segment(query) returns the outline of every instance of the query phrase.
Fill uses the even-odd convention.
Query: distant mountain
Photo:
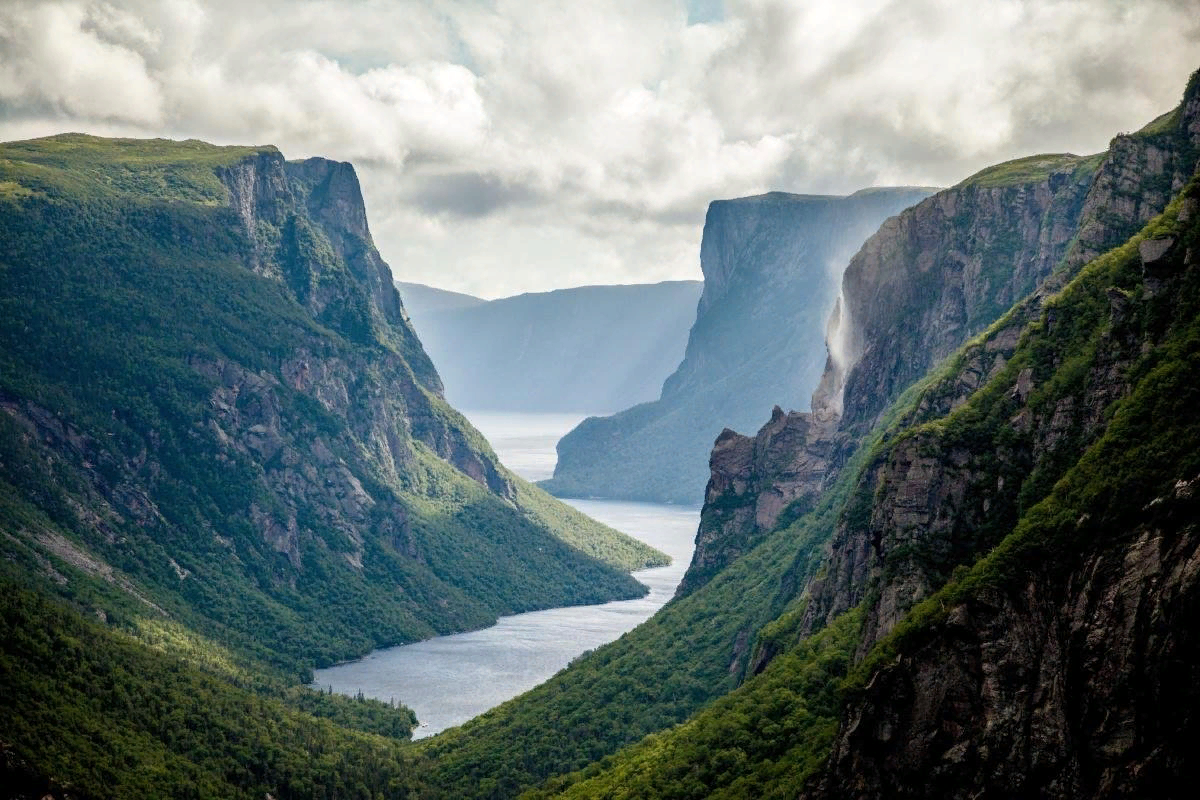
[[[693,503],[701,502],[708,477],[708,453],[722,428],[756,429],[774,405],[805,409],[825,362],[824,333],[826,319],[833,306],[842,269],[861,244],[888,217],[928,196],[930,191],[917,188],[882,188],[862,191],[847,197],[772,193],[761,196],[712,202],[706,218],[700,256],[705,283],[683,361],[663,386],[661,398],[608,417],[588,418],[559,442],[555,478],[541,484],[554,494]]]
[[[1200,735],[1200,634],[1194,622],[1200,601],[1200,72],[1193,74],[1181,105],[1136,133],[1118,135],[1099,156],[1043,155],[995,165],[882,224],[847,266],[832,342],[838,342],[808,414],[775,412],[753,438],[725,430],[717,440],[694,559],[682,592],[648,622],[512,702],[437,740],[432,778],[462,796],[557,797],[1042,798],[1191,797],[1194,793],[1193,741]]]
[[[419,328],[421,321],[430,315],[445,311],[470,308],[486,304],[487,300],[463,293],[450,291],[415,283],[396,281],[395,284],[400,293],[406,308],[414,325]]]
[[[657,397],[663,382],[680,361],[702,287],[699,281],[676,281],[642,285],[587,286],[486,301],[417,284],[398,284],[417,333],[444,380],[447,398],[458,407],[481,410],[597,412],[621,408]]]

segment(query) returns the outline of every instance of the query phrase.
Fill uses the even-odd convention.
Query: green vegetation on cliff
[[[991,461],[978,464],[981,485],[1011,482],[1007,493],[977,491],[971,502],[986,502],[991,525],[962,527],[946,538],[932,527],[919,547],[884,545],[885,561],[859,605],[813,635],[796,634],[807,599],[762,630],[761,640],[785,645],[764,671],[678,727],[654,735],[577,773],[549,780],[530,797],[792,797],[824,765],[845,709],[875,676],[921,654],[935,636],[953,641],[964,634],[942,627],[951,613],[972,599],[985,608],[996,607],[998,587],[1025,595],[1036,576],[1049,572],[1059,582],[1095,554],[1124,543],[1150,526],[1172,531],[1195,522],[1191,480],[1200,475],[1200,306],[1200,266],[1193,261],[1200,242],[1200,184],[1193,184],[1186,222],[1177,221],[1182,199],[1128,243],[1090,264],[1028,324],[1011,359],[954,411],[912,425],[929,398],[960,378],[953,365],[907,393],[892,413],[894,428],[876,443],[841,517],[841,528],[874,526],[889,507],[888,486],[871,478],[878,466],[913,442],[953,470],[974,454]],[[915,607],[859,662],[865,618],[876,614],[881,592],[890,582],[931,575],[936,592]],[[1002,463],[1029,447],[1019,440],[1029,434],[1021,409],[1048,421],[1032,442],[1030,462]],[[969,354],[1013,324],[1008,318],[965,348],[952,364],[970,368]],[[1168,256],[1144,266],[1137,245],[1152,238]],[[1088,398],[1111,398],[1089,430]],[[1059,408],[1075,409],[1075,425],[1049,422]],[[969,508],[942,509],[970,521]],[[770,539],[742,561],[770,546]]]
[[[644,590],[622,570],[662,562],[661,555],[558,504],[497,466],[486,442],[438,397],[398,354],[408,333],[379,311],[361,274],[368,242],[332,244],[347,232],[282,191],[299,193],[274,150],[223,149],[195,143],[131,142],[68,136],[0,148],[3,178],[31,192],[0,200],[0,269],[5,289],[0,299],[0,441],[6,551],[31,550],[49,561],[91,560],[177,619],[235,647],[270,648],[302,675],[306,664],[327,664],[381,646],[489,624],[502,613],[639,596]],[[249,164],[258,182],[275,178],[273,208],[260,198],[239,210],[218,202],[216,167],[228,173]],[[305,275],[324,287],[316,319],[308,301],[271,275]],[[257,241],[250,241],[238,214],[255,205]],[[310,245],[298,250],[289,244],[287,231],[305,229]],[[47,519],[28,525],[18,521],[32,509]]]
[[[957,187],[976,186],[982,188],[996,188],[1033,183],[1049,178],[1052,174],[1071,171],[1078,173],[1093,173],[1107,154],[1099,153],[1083,157],[1072,154],[1047,154],[1024,157],[988,167],[962,181]]]

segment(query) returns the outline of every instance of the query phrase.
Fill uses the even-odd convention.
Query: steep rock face
[[[752,439],[727,429],[718,437],[710,457],[711,477],[707,487],[692,563],[677,590],[677,596],[689,593],[755,545],[764,533],[778,527],[785,509],[793,519],[810,510],[822,485],[809,476],[828,474],[831,470],[830,459],[835,451],[836,417],[827,414],[785,413],[777,405],[768,423]]]
[[[861,479],[860,497],[872,499],[866,518],[853,507],[842,519],[833,537],[826,574],[808,586],[810,598],[803,630],[814,631],[861,602],[869,591],[877,590],[878,598],[868,609],[857,656],[862,657],[906,615],[907,611],[947,580],[953,567],[994,546],[1014,525],[1021,509],[1038,500],[1079,452],[1103,433],[1105,409],[1129,390],[1125,374],[1151,343],[1118,326],[1077,385],[1069,392],[1045,384],[1045,369],[1032,366],[1010,369],[987,388],[995,404],[987,413],[1005,422],[986,436],[973,427],[961,432],[919,427],[919,420],[908,421],[916,430],[881,454]],[[996,374],[1012,352],[992,348],[990,373]],[[980,368],[971,351],[963,360],[969,374]],[[945,383],[960,383],[957,374]],[[1007,329],[995,331],[1004,340]],[[1116,323],[1129,322],[1116,314]],[[977,350],[990,353],[983,344]]]
[[[862,479],[876,497],[868,520],[849,512],[834,535],[827,575],[810,587],[809,630],[815,629],[860,602],[872,586],[879,590],[879,601],[868,610],[860,656],[900,620],[909,609],[947,579],[950,568],[991,545],[1015,522],[1020,509],[1038,500],[1078,451],[1104,432],[1106,408],[1128,390],[1127,373],[1155,342],[1138,335],[1128,287],[1107,288],[1108,332],[1071,388],[1045,385],[1047,364],[1034,362],[999,377],[1019,342],[1020,330],[1045,307],[1044,324],[1051,330],[1081,324],[1058,306],[1046,289],[1037,293],[951,363],[946,374],[926,388],[922,400],[904,422],[909,426],[945,415],[966,400],[988,377],[997,376],[988,387],[990,394],[1002,393],[989,413],[1002,414],[1006,422],[1001,433],[973,439],[936,429],[922,430],[887,451],[886,463],[877,462]],[[1088,195],[1084,225],[1101,218],[1122,229],[1145,223],[1141,217],[1157,203],[1160,214],[1171,196],[1158,193],[1161,159],[1147,166],[1144,147],[1126,143],[1110,153],[1099,171],[1106,183]],[[1177,238],[1169,235],[1139,242],[1143,290],[1152,295],[1174,276],[1168,266]],[[1173,150],[1155,150],[1178,168],[1195,169],[1198,149],[1191,144],[1189,116],[1181,116]],[[1114,197],[1108,187],[1112,175],[1140,176],[1130,184],[1151,186],[1132,206],[1119,200],[1113,210],[1101,205],[1101,199]],[[1200,113],[1200,105],[1185,98],[1180,110]]]
[[[737,494],[744,506],[757,507],[759,494],[801,498],[815,497],[830,486],[855,446],[896,398],[926,372],[1028,294],[1030,300],[1015,307],[1002,330],[993,331],[936,391],[926,392],[909,423],[946,414],[1004,366],[1025,323],[1037,317],[1043,303],[1090,259],[1128,239],[1179,192],[1200,156],[1200,81],[1193,77],[1178,108],[1135,134],[1118,136],[1103,157],[1037,156],[989,168],[886,222],[850,261],[827,337],[830,356],[813,400],[813,408],[837,420],[807,427],[817,433],[788,453],[782,452],[767,461],[800,460],[818,465],[816,470],[794,470],[785,475],[746,474],[740,483],[754,489]],[[729,482],[716,465],[712,477],[718,489],[713,509],[702,512],[703,540],[693,559],[710,573],[721,562],[708,552],[723,541],[750,542],[766,533],[756,515],[734,507],[739,500],[720,488]],[[865,576],[853,552],[863,553],[861,541],[833,546],[850,548],[832,568],[846,587]],[[1065,407],[1050,416],[1055,426],[1067,429],[1075,411]],[[858,601],[845,593],[829,607],[843,610]]]
[[[1181,105],[1135,133],[1115,137],[1110,144],[1108,154],[1097,175],[1082,212],[1082,223],[1068,257],[1068,266],[1072,271],[1093,258],[1122,243],[1165,207],[1171,198],[1180,192],[1191,176],[1200,152],[1200,81],[1194,75],[1186,89]]]
[[[883,223],[851,260],[843,279],[842,292],[828,326],[828,359],[812,400],[812,414],[800,414],[789,424],[793,435],[778,437],[775,417],[754,438],[762,454],[735,482],[714,459],[694,562],[708,576],[779,524],[781,512],[793,502],[793,518],[803,512],[832,484],[857,441],[904,388],[1037,285],[1065,253],[1092,175],[1081,158],[1053,157],[1047,173],[1014,186],[988,187],[965,184],[939,193]],[[699,572],[684,579],[690,589],[701,581]]]
[[[469,443],[464,420],[437,408],[442,382],[408,320],[388,269],[372,243],[360,186],[351,164],[319,158],[287,163],[279,152],[268,152],[218,171],[257,254],[252,264],[259,270],[280,266],[276,275],[314,315],[354,341],[384,331],[384,337],[399,351],[401,358],[385,356],[369,366],[366,362],[325,364],[308,351],[281,365],[296,391],[316,391],[327,410],[354,418],[360,439],[373,445],[378,461],[398,476],[395,462],[404,449],[396,431],[406,431],[479,483],[511,500],[514,490],[495,462]],[[374,371],[393,385],[386,391],[361,381],[359,376]],[[319,251],[327,243],[336,256],[332,270]],[[350,399],[349,386],[367,394]],[[324,237],[317,238],[310,228],[315,224]],[[348,274],[340,274],[338,266],[343,264]]]
[[[838,276],[847,259],[882,220],[928,195],[921,189],[873,189],[843,198],[777,194],[711,203],[706,220],[700,254],[705,283],[683,361],[664,384],[660,399],[605,418],[590,418],[561,440],[555,478],[544,485],[554,493],[693,503],[700,500],[707,476],[706,455],[721,428],[746,429],[774,405],[801,407],[817,383],[825,358],[821,345],[825,319],[834,300]]]
[[[993,186],[971,183],[944,191],[884,225],[849,263],[843,281],[842,325],[845,329],[845,361],[850,365],[842,393],[844,428],[865,431],[900,392],[1037,287],[1064,256],[1075,231],[1093,175],[1087,159],[1057,159],[1047,174],[1017,185]]]
[[[1118,546],[1087,556],[1064,577],[1050,569],[1034,569],[1023,586],[986,592],[952,609],[925,644],[875,674],[862,699],[850,706],[828,767],[811,797],[945,797],[1014,796],[1058,798],[1184,796],[1179,777],[1190,773],[1190,743],[1200,730],[1195,664],[1200,656],[1200,640],[1191,621],[1200,609],[1200,538],[1194,524],[1196,509],[1177,502],[1192,487],[1186,481],[1170,504],[1193,525],[1142,526]]]
[[[86,597],[90,579],[119,588],[139,603],[229,644],[293,666],[341,659],[380,645],[488,624],[498,613],[640,595],[645,590],[623,571],[661,561],[661,555],[562,506],[505,471],[481,436],[440,396],[441,381],[408,323],[388,270],[372,244],[354,168],[318,158],[291,165],[273,148],[218,148],[198,142],[110,140],[70,135],[2,145],[5,185],[24,189],[0,204],[0,230],[8,248],[0,339],[0,543],[8,560],[24,564],[71,596]],[[95,599],[97,613],[115,611],[111,599]]]
[[[1198,725],[1193,665],[1200,644],[1186,621],[1200,607],[1195,458],[1196,416],[1188,411],[1194,384],[1194,334],[1199,188],[1177,205],[1177,232],[1146,235],[1090,264],[1068,294],[1049,300],[1034,333],[1057,346],[1022,346],[1007,369],[946,424],[920,426],[915,437],[896,445],[868,484],[879,488],[866,525],[848,513],[834,544],[827,583],[813,585],[809,611],[829,620],[840,607],[868,600],[858,660],[899,631],[895,660],[877,664],[860,697],[851,703],[815,797],[968,797],[977,793],[1057,797],[1175,796],[1190,756],[1176,743],[1189,740]],[[905,622],[910,610],[949,581],[949,587],[924,605],[926,623]],[[991,555],[960,576],[960,570],[1003,541]],[[930,391],[944,395],[950,376]]]

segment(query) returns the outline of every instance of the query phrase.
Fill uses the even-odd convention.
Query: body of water
[[[634,573],[652,591],[642,599],[552,609],[504,617],[495,626],[477,631],[433,638],[422,642],[375,651],[363,659],[315,672],[314,686],[401,702],[414,709],[421,723],[413,737],[420,738],[461,723],[545,681],[579,655],[615,639],[655,613],[670,599],[690,562],[700,509],[658,504],[595,500],[568,500],[570,504],[590,516],[649,544],[673,557],[672,565]],[[464,412],[489,440],[503,463],[528,480],[539,480],[553,475],[556,441],[582,419],[584,415]]]

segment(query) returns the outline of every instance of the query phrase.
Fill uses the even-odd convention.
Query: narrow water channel
[[[374,651],[361,660],[316,671],[313,685],[339,692],[399,701],[414,709],[421,723],[413,738],[428,736],[463,722],[543,682],[583,652],[612,641],[652,615],[671,598],[691,558],[700,509],[669,505],[596,500],[569,500],[571,505],[600,521],[644,541],[673,557],[672,565],[634,573],[651,591],[645,598],[587,606],[564,607],[504,617],[490,628]],[[475,426],[488,438],[503,463],[528,480],[540,480],[553,474],[556,441],[582,419],[582,415],[465,412]]]

